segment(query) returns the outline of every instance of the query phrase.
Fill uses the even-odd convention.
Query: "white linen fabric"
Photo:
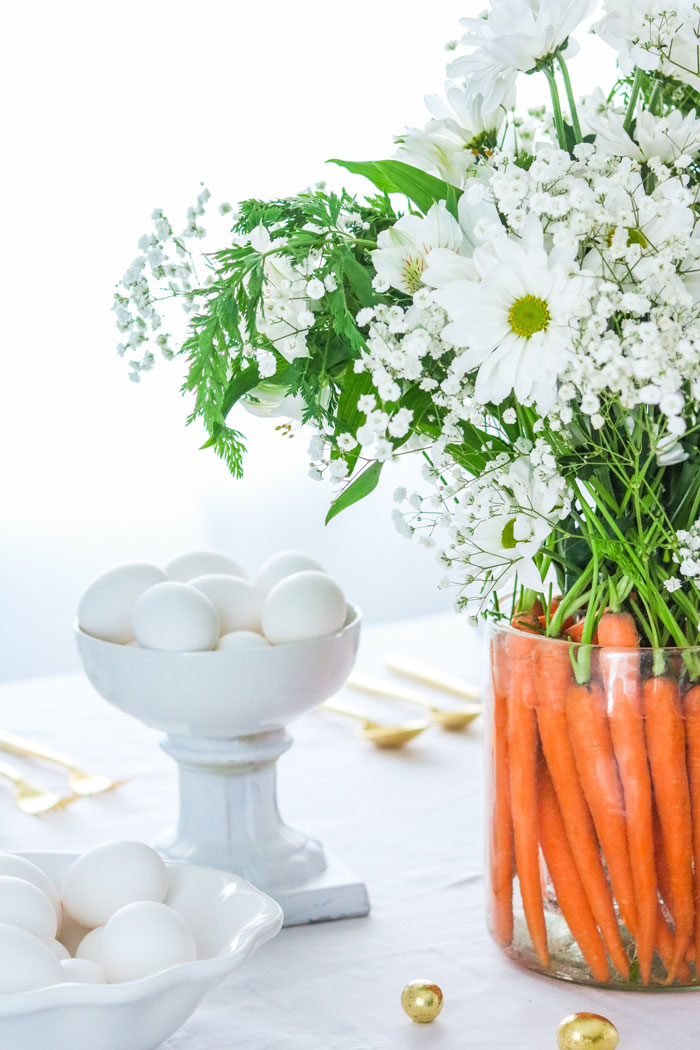
[[[162,1046],[162,1050],[458,1050],[544,1050],[555,1045],[556,1026],[567,1013],[584,1009],[610,1016],[621,1032],[621,1050],[696,1050],[700,1003],[693,993],[617,993],[594,990],[537,977],[511,964],[490,941],[484,925],[482,873],[483,801],[480,727],[454,734],[433,727],[401,752],[380,752],[356,738],[352,722],[316,711],[292,727],[296,743],[279,764],[279,806],[288,823],[316,836],[367,883],[373,907],[370,917],[285,930],[205,1000],[188,1022]],[[111,838],[154,839],[174,818],[176,806],[175,766],[158,748],[159,735],[102,702],[82,676],[66,675],[8,684],[0,689],[0,726],[66,750],[89,768],[132,779],[111,794],[84,800],[38,819],[24,816],[12,807],[9,785],[0,784],[0,849],[81,849]],[[364,672],[381,673],[381,653],[392,651],[422,659],[474,681],[483,677],[481,638],[458,617],[441,616],[367,628],[357,664]],[[440,1018],[430,1026],[414,1025],[402,1012],[399,1001],[402,985],[421,976],[442,986],[446,1001]],[[354,695],[347,697],[390,722],[416,717],[416,709]],[[34,782],[63,787],[61,771],[10,757]]]

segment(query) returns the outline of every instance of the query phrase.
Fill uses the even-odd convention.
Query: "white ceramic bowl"
[[[168,863],[170,886],[168,901],[180,911],[192,927],[201,958],[196,962],[177,965],[159,974],[141,980],[112,985],[63,984],[20,994],[0,996],[0,1047],[4,1050],[154,1050],[187,1020],[207,992],[216,986],[260,945],[276,935],[282,924],[282,911],[274,901],[237,876],[207,868]],[[77,853],[22,853],[48,874],[58,888]],[[82,931],[67,922],[60,937],[68,943],[78,941]]]
[[[115,706],[152,727],[172,735],[223,738],[280,729],[342,688],[354,664],[360,634],[360,612],[349,605],[346,626],[330,635],[272,647],[230,651],[182,652],[160,651],[116,644],[91,637],[76,625],[77,645],[87,676],[99,694]]]

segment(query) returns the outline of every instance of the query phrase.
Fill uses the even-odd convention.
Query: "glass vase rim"
[[[513,627],[510,622],[489,620],[486,627],[490,633],[496,633],[521,638],[525,637],[540,644],[553,644],[579,648],[584,646],[592,650],[611,652],[646,654],[656,654],[660,653],[679,654],[695,653],[700,654],[700,644],[683,646],[674,645],[670,646],[641,646],[636,648],[612,646],[604,646],[593,642],[585,643],[567,638],[557,637],[551,637],[535,632],[526,631]]]

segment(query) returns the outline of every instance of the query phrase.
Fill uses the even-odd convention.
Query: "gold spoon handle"
[[[346,682],[346,686],[364,693],[386,699],[399,700],[418,705],[432,712],[438,712],[437,708],[422,696],[412,690],[406,689],[399,685],[387,684],[381,680],[361,674],[352,674]]]
[[[22,738],[6,731],[0,731],[0,748],[15,754],[41,759],[56,764],[63,766],[70,770],[78,768],[69,757],[49,747],[40,745]]]
[[[4,778],[16,784],[20,784],[24,783],[23,779],[18,770],[16,770],[10,765],[0,761],[0,777]]]
[[[321,705],[323,709],[358,720],[364,723],[366,728],[371,728],[374,724],[361,710],[353,705],[338,701],[332,701],[328,700]]]
[[[480,697],[481,691],[479,687],[460,678],[415,660],[392,653],[384,655],[384,663],[391,671],[404,677],[433,687],[456,696],[474,700]]]

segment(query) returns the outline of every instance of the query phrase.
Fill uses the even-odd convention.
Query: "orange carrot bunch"
[[[670,663],[647,665],[634,618],[628,613],[605,611],[595,626],[595,660],[576,623],[563,627],[564,639],[546,638],[542,630],[549,619],[539,609],[515,617],[510,628],[494,633],[491,650],[494,703],[490,732],[492,815],[489,841],[492,927],[497,941],[515,957],[530,951],[534,967],[564,976],[568,960],[562,957],[563,931],[574,945],[579,977],[584,966],[591,982],[641,985],[700,982],[700,688]]]

